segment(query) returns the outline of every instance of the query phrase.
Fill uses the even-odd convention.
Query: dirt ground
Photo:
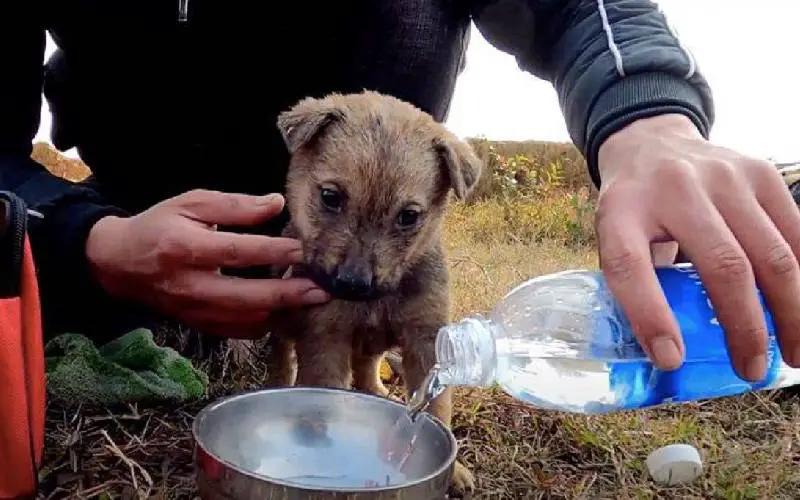
[[[476,474],[478,482],[477,498],[711,498],[734,499],[761,498],[797,498],[800,490],[800,436],[798,400],[767,393],[698,404],[604,417],[563,416],[536,411],[493,391],[459,391],[454,430],[459,441],[461,457]],[[193,416],[203,406],[202,402],[181,407],[165,408],[128,407],[115,409],[81,408],[70,410],[51,408],[48,417],[48,449],[42,498],[147,498],[170,499],[194,497],[190,428]],[[657,446],[676,442],[690,442],[701,450],[706,470],[704,476],[691,486],[679,488],[658,488],[651,483],[644,468],[644,457]]]

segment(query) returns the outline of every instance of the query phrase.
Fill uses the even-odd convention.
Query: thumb
[[[654,265],[658,267],[661,266],[672,266],[676,261],[679,249],[678,243],[674,241],[666,241],[664,242],[654,242],[650,244],[651,252],[651,258]]]
[[[255,225],[279,214],[283,208],[285,201],[282,195],[275,193],[261,196],[235,193],[227,193],[218,191],[197,189],[180,195],[168,200],[167,204],[178,209],[181,214],[188,218],[211,225]]]

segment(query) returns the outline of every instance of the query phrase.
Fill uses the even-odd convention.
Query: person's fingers
[[[170,199],[167,203],[178,208],[183,215],[194,220],[210,225],[255,225],[279,214],[283,208],[285,200],[281,195],[276,193],[260,196],[198,189],[190,191]]]
[[[772,314],[783,359],[791,366],[800,368],[800,266],[797,258],[800,248],[800,213],[777,173],[775,182],[768,178],[770,172],[754,177],[746,166],[736,165],[736,176],[747,176],[750,185],[759,186],[761,192],[755,194],[747,189],[719,189],[714,192],[714,201],[748,256],[754,270],[756,279]]]
[[[707,194],[697,184],[698,179],[682,179],[672,191],[675,196],[681,195],[682,202],[671,205],[663,222],[666,229],[679,243],[696,268],[713,305],[717,318],[724,329],[731,359],[735,369],[745,379],[758,380],[764,377],[767,362],[766,353],[767,335],[764,315],[756,293],[755,276],[747,255],[734,234]]]
[[[305,306],[323,303],[330,299],[327,293],[321,290],[311,281],[297,278],[260,280],[225,276],[218,273],[197,271],[188,275],[181,284],[173,285],[164,291],[167,296],[160,301],[166,309],[189,325],[209,334],[233,338],[252,339],[259,338],[265,334],[269,316],[279,309]]]
[[[618,201],[611,201],[597,210],[596,223],[601,268],[611,292],[619,303],[642,347],[657,368],[669,370],[678,368],[683,363],[684,347],[677,322],[673,316],[659,283],[651,260],[650,237],[639,216],[621,195]]]
[[[230,268],[238,268],[267,265],[277,265],[282,266],[301,263],[303,258],[301,241],[292,238],[214,231],[203,231],[197,233],[193,240],[185,245],[184,250],[188,255],[181,257],[187,265],[213,269],[221,267]]]
[[[720,203],[720,209],[750,260],[758,285],[771,311],[784,359],[791,365],[796,366],[800,360],[800,310],[800,267],[791,249],[767,215],[755,202],[742,206],[735,206],[737,196],[732,196],[730,200]]]
[[[745,171],[754,189],[757,200],[766,212],[791,248],[796,258],[800,261],[800,211],[784,181],[776,171],[772,165],[767,162],[753,161]]]
[[[227,276],[220,273],[197,271],[189,274],[184,278],[184,282],[171,291],[186,309],[205,308],[234,311],[244,315],[254,311],[263,311],[268,314],[274,310],[320,304],[330,300],[330,296],[312,281],[304,278],[272,279],[256,279]]]

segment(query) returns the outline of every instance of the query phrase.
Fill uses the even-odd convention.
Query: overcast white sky
[[[800,160],[800,82],[797,65],[800,42],[797,25],[800,20],[800,1],[794,0],[659,0],[660,4],[686,45],[693,53],[700,69],[711,82],[717,106],[717,121],[712,133],[712,141],[755,155],[783,160]],[[563,141],[569,140],[555,93],[550,84],[521,71],[513,58],[493,48],[473,29],[467,67],[458,84],[448,124],[453,131],[462,136],[482,135],[492,139],[525,140],[529,139]],[[50,114],[44,105],[42,112],[42,125],[37,139],[49,142]]]

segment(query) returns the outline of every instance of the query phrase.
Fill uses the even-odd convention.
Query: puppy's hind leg
[[[398,399],[391,396],[380,377],[380,365],[384,355],[379,353],[378,355],[361,355],[355,356],[352,363],[353,379],[353,385],[354,389],[393,399]]]
[[[267,342],[269,350],[267,357],[267,387],[289,387],[295,384],[297,369],[294,342],[291,340],[271,331]]]

